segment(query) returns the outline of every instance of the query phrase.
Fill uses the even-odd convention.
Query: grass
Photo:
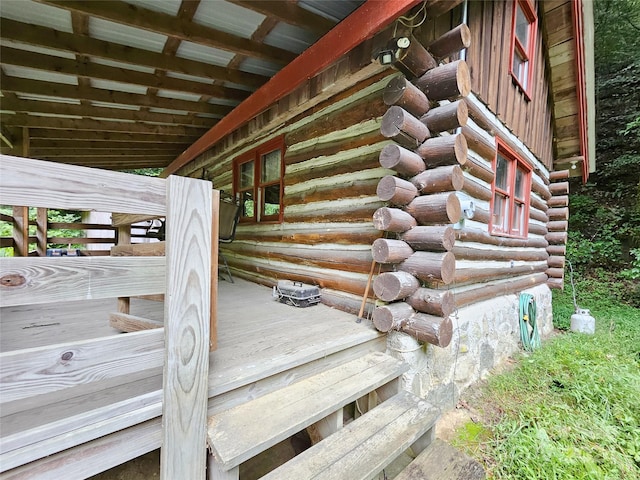
[[[466,425],[457,432],[457,443],[483,462],[491,479],[542,479],[546,480],[607,479],[615,480],[640,479],[640,309],[620,303],[612,293],[618,288],[600,278],[582,280],[576,284],[579,306],[590,309],[596,320],[596,334],[592,336],[567,332],[558,335],[532,354],[520,357],[516,367],[509,372],[493,377],[475,393],[474,407],[479,413],[479,419]],[[554,322],[558,328],[567,328],[574,309],[569,282],[565,292],[554,292]]]

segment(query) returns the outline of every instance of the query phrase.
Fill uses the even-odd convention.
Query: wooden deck
[[[281,304],[273,299],[269,288],[236,278],[234,284],[221,280],[218,295],[218,349],[210,354],[209,385],[209,414],[229,408],[371,351],[386,349],[385,337],[377,332],[369,322],[357,323],[356,316],[320,304],[304,309]],[[160,423],[158,419],[162,412],[162,370],[153,367],[136,376],[124,376],[91,383],[91,391],[73,386],[73,393],[54,393],[42,409],[43,397],[5,404],[2,413],[2,435],[0,439],[0,459],[16,465],[33,461],[31,473],[74,471],[73,450],[42,458],[85,441],[87,453],[99,446],[105,449],[88,462],[83,452],[82,474],[92,474],[160,447]],[[51,305],[7,307],[0,310],[0,348],[1,352],[119,334],[108,325],[108,313],[116,310],[116,298]],[[131,314],[161,320],[163,303],[133,299]],[[133,435],[121,429],[137,423],[140,431]],[[118,434],[117,442],[106,439]],[[21,467],[12,472],[19,478]],[[103,387],[95,392],[96,385]]]

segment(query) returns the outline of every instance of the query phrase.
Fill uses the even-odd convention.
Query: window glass
[[[502,155],[498,154],[497,159],[496,174],[495,179],[496,177],[495,183],[496,187],[502,190],[507,190],[508,186],[508,162]]]
[[[508,205],[507,198],[504,194],[496,193],[494,196],[494,205],[492,223],[494,230],[498,232],[508,232],[508,223],[509,219],[508,212]]]
[[[515,185],[514,194],[516,198],[520,199],[524,199],[524,186],[526,173],[521,168],[517,168],[516,171]]]
[[[517,38],[520,42],[522,46],[526,49],[528,45],[529,35],[529,27],[530,23],[523,10],[520,2],[516,2],[516,18],[515,33]]]
[[[267,216],[278,215],[280,212],[280,184],[267,186],[263,189],[264,195],[264,215]]]
[[[511,233],[518,234],[523,234],[524,218],[524,212],[525,210],[524,205],[518,202],[514,202],[512,218]]]
[[[262,156],[261,175],[261,182],[265,183],[279,180],[281,170],[280,163],[281,155],[280,150],[276,150]]]
[[[511,52],[511,59],[510,72],[513,77],[515,82],[528,97],[528,91],[531,83],[532,65],[531,61],[534,56],[537,27],[537,19],[533,0],[514,0]]]
[[[254,161],[249,161],[251,162],[246,162],[241,164],[240,169],[240,188],[245,188],[254,186]]]
[[[255,211],[255,204],[252,192],[244,191],[246,192],[242,192],[241,200],[241,204],[243,208],[242,217],[250,217],[250,218],[254,217]]]

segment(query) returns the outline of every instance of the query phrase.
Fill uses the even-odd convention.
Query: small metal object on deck
[[[273,295],[279,302],[299,307],[306,307],[314,305],[320,302],[320,291],[318,286],[305,284],[301,282],[297,282],[286,280],[279,280],[277,286],[274,286]]]

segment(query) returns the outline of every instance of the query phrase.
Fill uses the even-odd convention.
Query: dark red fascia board
[[[224,137],[238,128],[330,65],[364,41],[370,38],[392,22],[402,14],[423,0],[367,0],[367,2],[338,24],[330,31],[277,73],[266,83],[234,109],[179,156],[160,175],[166,177],[199,156]]]

